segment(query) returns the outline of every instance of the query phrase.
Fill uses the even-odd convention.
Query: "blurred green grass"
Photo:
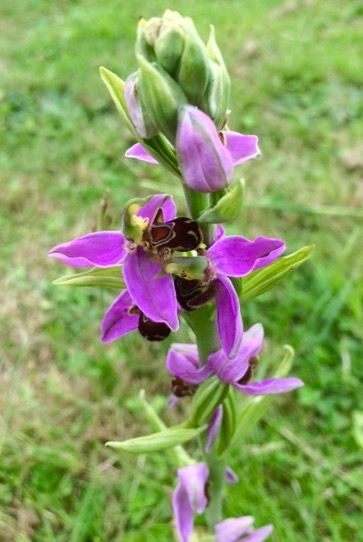
[[[135,336],[104,347],[98,343],[99,323],[113,293],[53,287],[50,282],[65,270],[46,258],[49,247],[91,230],[97,223],[102,198],[109,194],[109,227],[117,228],[123,203],[136,194],[144,194],[143,182],[169,186],[169,176],[155,168],[125,161],[123,153],[132,140],[122,126],[97,72],[102,64],[124,77],[136,68],[132,45],[138,16],[151,17],[170,7],[193,17],[202,36],[207,37],[209,24],[213,23],[233,81],[231,129],[258,134],[263,157],[239,169],[247,184],[247,206],[236,230],[250,238],[261,233],[285,237],[290,252],[305,244],[314,243],[317,248],[312,260],[277,288],[244,306],[245,327],[260,320],[266,329],[265,363],[273,363],[281,354],[280,345],[289,342],[298,350],[293,373],[307,383],[298,393],[277,400],[267,419],[233,455],[232,465],[238,470],[242,482],[229,490],[225,515],[254,514],[258,526],[271,521],[275,526],[275,542],[342,542],[363,540],[361,428],[354,426],[353,412],[363,412],[361,391],[363,322],[362,244],[363,149],[362,145],[363,13],[361,1],[234,1],[169,2],[136,0],[131,4],[87,0],[52,2],[28,0],[19,3],[3,0],[0,10],[0,40],[2,79],[0,96],[0,226],[2,234],[0,269],[2,300],[0,307],[1,387],[0,540],[20,542],[170,541],[170,488],[175,482],[175,467],[161,456],[131,459],[105,449],[102,443],[147,431],[134,398],[141,386],[156,396],[157,406],[170,387],[162,368],[166,347],[149,346]]]

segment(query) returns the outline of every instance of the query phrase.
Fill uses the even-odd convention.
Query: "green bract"
[[[235,403],[234,392],[231,387],[225,399],[222,404],[223,411],[222,415],[222,419],[218,438],[217,449],[217,455],[222,456],[228,449],[233,438],[236,428],[236,407]]]
[[[208,422],[214,411],[223,401],[228,393],[229,385],[221,382],[217,376],[213,376],[202,383],[193,397],[190,409],[190,419],[188,424],[194,426],[199,426]]]
[[[230,222],[238,218],[243,204],[244,194],[244,182],[241,178],[232,189],[226,189],[224,194],[217,202],[214,206],[204,211],[197,220],[202,223],[214,224]]]
[[[106,446],[133,454],[143,454],[165,450],[182,444],[194,438],[206,429],[206,426],[195,428],[188,428],[182,425],[168,428],[168,429],[153,434],[124,441],[111,441],[106,443]]]
[[[266,267],[253,272],[241,280],[241,292],[239,296],[242,303],[243,302],[256,297],[271,289],[274,285],[301,265],[308,260],[314,250],[314,245],[308,245],[287,256],[281,257]]]
[[[271,395],[266,395],[264,396],[256,397],[249,399],[247,403],[238,414],[236,422],[236,429],[233,438],[233,443],[241,442],[265,414],[275,397]],[[273,376],[275,378],[282,378],[288,375],[292,366],[295,353],[292,347],[286,344],[284,348],[286,352],[278,368]]]
[[[93,268],[84,272],[64,276],[57,279],[52,282],[53,285],[88,287],[86,286],[109,288],[114,288],[121,290],[125,288],[125,284],[122,278],[121,271],[121,265],[109,268]]]
[[[202,108],[215,122],[217,129],[222,129],[226,119],[231,85],[230,78],[221,53],[216,42],[214,28],[211,24],[209,39],[207,45],[207,50],[210,60],[210,73],[208,86],[205,94]]]

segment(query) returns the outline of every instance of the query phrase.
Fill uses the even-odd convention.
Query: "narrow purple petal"
[[[252,159],[260,155],[260,151],[258,147],[258,137],[254,135],[244,135],[236,132],[228,131],[224,131],[223,134],[226,140],[226,147],[232,159],[233,165],[236,166],[241,164],[250,159]]]
[[[195,190],[201,192],[211,192],[220,190],[228,186],[232,178],[233,170],[232,160],[229,153],[220,140],[219,135],[214,124],[210,118],[197,108],[190,106],[184,106],[180,111],[178,129],[176,139],[176,148],[183,177],[186,184]]]
[[[223,415],[223,409],[220,404],[215,410],[212,416],[208,429],[208,435],[207,442],[205,446],[205,452],[208,453],[213,445],[219,433]]]
[[[173,495],[172,505],[176,524],[176,529],[181,542],[188,542],[193,530],[194,518],[194,513],[201,514],[205,509],[207,505],[207,499],[205,493],[205,488],[209,473],[206,463],[200,463],[187,466],[178,470],[179,483]]]
[[[174,202],[172,196],[165,194],[158,194],[151,197],[149,201],[137,212],[137,216],[141,216],[143,218],[148,218],[150,222],[153,222],[156,214],[161,207],[163,214],[163,218],[164,222],[166,222],[174,219],[176,215],[176,207]]]
[[[239,540],[241,536],[250,534],[252,531],[254,520],[253,516],[244,516],[239,518],[230,518],[223,521],[215,525],[215,533],[217,542],[235,542]]]
[[[284,252],[286,247],[282,240],[263,237],[257,237],[254,241],[250,241],[242,237],[236,236],[227,236],[218,240],[207,251],[208,257],[211,259],[219,273],[232,277],[241,277],[247,275],[252,271],[268,265]]]
[[[222,225],[217,225],[215,232],[214,239],[214,243],[220,239],[225,236],[225,230]]]
[[[244,332],[240,346],[233,359],[227,360],[225,355],[224,357],[220,355],[221,351],[213,353],[208,357],[208,364],[212,367],[215,374],[223,381],[232,384],[239,381],[244,376],[249,366],[249,360],[259,352],[262,347],[264,332],[261,324],[256,324]]]
[[[252,396],[266,395],[286,393],[298,388],[304,385],[300,379],[291,377],[292,378],[268,379],[259,382],[242,385],[235,383],[233,385],[237,390],[245,394]]]
[[[70,242],[58,245],[52,248],[49,253],[49,256],[59,259],[66,264],[75,267],[109,267],[114,266],[122,262],[128,254],[124,248],[124,238],[120,231],[102,231],[93,233],[77,238]]]
[[[238,349],[242,340],[243,330],[239,299],[231,281],[227,277],[219,276],[217,280],[219,285],[216,297],[217,327],[219,339],[225,352],[228,357],[233,357]]]
[[[141,248],[137,248],[136,252],[127,257],[123,265],[123,277],[131,297],[137,306],[147,317],[156,322],[164,322],[174,331],[178,330],[179,324],[177,313],[177,303],[175,289],[172,277],[168,275],[155,278],[162,270],[162,266],[148,259]]]
[[[240,481],[239,480],[237,476],[233,470],[228,466],[226,467],[225,476],[225,482],[229,484],[236,484]]]
[[[188,495],[181,483],[180,482],[173,495],[172,503],[176,527],[180,542],[188,542],[193,530],[194,518],[193,510],[189,501]]]
[[[166,406],[168,407],[166,408],[171,408],[175,406],[180,400],[181,399],[173,394],[169,397],[169,399]]]
[[[137,330],[138,326],[139,315],[135,314],[129,314],[129,310],[133,302],[127,290],[124,290],[108,309],[101,324],[101,342],[106,343],[115,340],[130,332]]]
[[[182,468],[178,470],[178,476],[181,483],[188,495],[188,499],[191,505],[193,512],[200,515],[205,509],[208,504],[205,489],[209,473],[207,463],[196,463]]]
[[[240,542],[263,542],[269,537],[273,530],[273,526],[272,525],[268,525],[254,531],[249,535],[248,536],[241,539],[240,538]]]
[[[199,367],[199,360],[196,348],[190,349],[177,349],[176,346],[196,346],[194,345],[174,345],[169,350],[167,355],[166,364],[167,370],[172,374],[191,384],[200,384],[212,374],[212,370],[206,365]]]
[[[125,152],[125,157],[129,158],[133,158],[142,161],[152,164],[158,165],[159,164],[155,158],[151,156],[141,144],[137,143],[136,143]]]

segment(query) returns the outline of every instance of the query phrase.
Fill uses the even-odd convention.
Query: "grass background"
[[[104,347],[98,343],[99,323],[115,292],[54,287],[50,282],[65,271],[60,264],[46,259],[49,247],[90,231],[97,223],[102,200],[109,194],[108,227],[117,229],[123,203],[135,195],[146,194],[143,183],[152,181],[171,187],[174,179],[150,166],[125,161],[122,154],[131,142],[97,73],[100,64],[125,77],[137,67],[132,50],[138,16],[151,17],[169,7],[193,18],[204,39],[212,22],[233,81],[231,129],[259,135],[263,157],[239,169],[247,183],[247,205],[237,229],[247,237],[263,234],[285,237],[290,253],[304,244],[316,244],[314,259],[269,293],[244,305],[245,327],[260,320],[266,328],[265,363],[281,357],[281,345],[288,342],[298,351],[293,374],[305,380],[305,387],[290,396],[280,398],[253,434],[234,451],[231,463],[240,475],[241,483],[229,489],[225,516],[254,514],[257,524],[274,523],[273,542],[330,542],[363,541],[362,496],[363,409],[361,387],[362,378],[363,300],[362,270],[363,122],[363,10],[360,0],[231,1],[133,1],[130,5],[119,1],[88,0],[49,2],[45,0],[2,1],[0,11],[0,64],[2,72],[0,98],[0,230],[2,234],[0,265],[1,430],[0,441],[0,540],[20,542],[108,542],[167,541],[171,539],[169,495],[175,481],[175,466],[159,455],[129,459],[104,448],[104,442],[146,432],[135,398],[140,387],[145,387],[159,409],[170,389],[166,373],[161,370],[167,346],[148,345],[134,335]]]

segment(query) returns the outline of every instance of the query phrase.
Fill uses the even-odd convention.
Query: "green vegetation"
[[[147,165],[125,160],[122,155],[131,142],[97,73],[100,64],[124,77],[136,67],[132,49],[137,17],[159,15],[167,6],[193,18],[204,37],[213,22],[233,80],[231,129],[258,134],[263,157],[238,169],[246,180],[246,207],[238,230],[248,237],[263,234],[285,237],[290,253],[307,243],[317,245],[312,259],[268,293],[244,304],[245,326],[262,321],[267,338],[261,371],[282,357],[281,344],[292,343],[297,353],[293,374],[305,380],[305,388],[277,400],[256,431],[234,450],[232,465],[240,474],[240,484],[231,488],[226,505],[226,515],[254,514],[257,525],[275,524],[274,542],[342,542],[363,540],[362,401],[363,285],[362,281],[363,113],[363,10],[360,0],[294,0],[285,4],[277,0],[237,0],[125,2],[93,0],[50,2],[43,0],[1,1],[0,36],[2,79],[0,94],[0,226],[2,234],[0,268],[2,299],[0,306],[1,422],[0,445],[0,539],[5,542],[158,542],[171,540],[169,494],[175,480],[175,466],[159,454],[136,458],[103,447],[105,442],[147,433],[136,399],[140,386],[155,396],[155,407],[161,410],[170,387],[163,365],[167,345],[150,346],[134,335],[104,347],[98,341],[100,319],[115,292],[51,285],[66,268],[46,258],[49,247],[90,231],[100,222],[100,207],[108,197],[106,227],[117,228],[123,203],[135,195],[143,195],[146,185],[171,190],[175,179]],[[172,412],[165,413],[166,419],[175,419]]]

